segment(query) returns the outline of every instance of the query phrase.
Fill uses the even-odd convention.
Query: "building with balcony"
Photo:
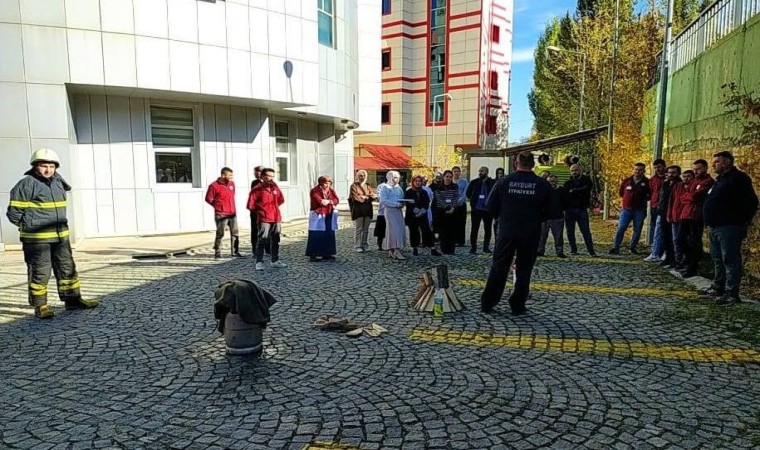
[[[352,179],[354,131],[380,131],[381,107],[381,5],[374,0],[64,0],[5,0],[0,3],[0,146],[4,160],[0,168],[0,205],[8,205],[10,189],[29,167],[29,155],[40,146],[54,149],[62,158],[61,174],[73,185],[68,212],[74,241],[89,237],[171,233],[214,229],[213,211],[203,200],[207,185],[216,179],[225,165],[235,170],[238,215],[247,217],[245,206],[254,165],[273,167],[286,199],[283,212],[286,219],[308,214],[308,192],[321,174],[333,175],[339,195],[346,197]],[[3,217],[0,221],[0,248],[18,243],[18,230]]]
[[[382,79],[381,132],[356,135],[356,167],[374,170],[380,175],[390,168],[377,156],[385,145],[388,153],[395,155],[402,151],[423,164],[429,164],[430,149],[446,143],[449,148],[470,149],[495,149],[498,144],[507,142],[506,118],[509,112],[509,84],[511,69],[513,0],[382,0],[382,44],[381,55]],[[403,158],[393,157],[397,162]]]

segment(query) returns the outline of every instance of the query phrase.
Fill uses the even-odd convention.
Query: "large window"
[[[392,7],[391,5],[392,1],[390,0],[382,0],[382,15],[386,15],[391,13]]]
[[[195,147],[195,136],[193,114],[193,110],[189,108],[179,108],[156,106],[150,107],[152,142],[155,155],[156,177],[156,183],[193,183],[193,154]]]
[[[500,29],[498,25],[492,25],[491,32],[491,38],[492,42],[497,43],[501,42],[500,41]]]
[[[430,8],[430,41],[429,54],[430,62],[429,85],[429,103],[428,122],[440,122],[445,120],[445,98],[442,96],[435,98],[444,92],[445,88],[446,68],[446,17],[447,13],[446,8],[447,0],[429,0]]]
[[[294,148],[293,130],[290,122],[282,120],[275,120],[273,128],[273,140],[274,144],[276,180],[279,182],[288,183],[293,181],[293,174],[295,170],[293,162],[295,158],[293,156]]]
[[[335,15],[334,0],[317,0],[318,10],[318,39],[320,44],[331,47],[334,47],[334,21]]]

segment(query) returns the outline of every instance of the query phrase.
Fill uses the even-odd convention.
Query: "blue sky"
[[[533,123],[533,118],[529,110],[527,96],[531,89],[534,69],[533,52],[539,37],[552,17],[563,15],[569,10],[572,15],[578,0],[514,0],[514,18],[512,72],[510,102],[510,117],[509,142],[518,142],[530,136]]]

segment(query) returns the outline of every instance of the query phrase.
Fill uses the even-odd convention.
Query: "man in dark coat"
[[[741,246],[758,207],[758,200],[750,176],[734,167],[734,157],[728,150],[714,154],[712,162],[714,171],[717,175],[714,185],[709,190],[704,203],[703,212],[704,224],[709,227],[710,245],[710,253],[715,267],[715,276],[711,287],[701,293],[705,295],[718,297],[717,305],[731,305],[740,303],[739,293],[742,265]]]
[[[563,186],[558,186],[557,176],[551,175],[546,179],[552,187],[547,214],[547,218],[542,224],[541,236],[538,248],[538,256],[544,256],[546,244],[549,232],[551,230],[554,241],[555,253],[557,257],[566,258],[563,250],[564,212],[567,206],[567,193]]]
[[[468,185],[466,189],[466,196],[469,200],[471,208],[470,254],[477,254],[477,240],[481,222],[483,223],[484,229],[484,234],[483,253],[491,253],[490,244],[491,239],[492,219],[486,208],[486,201],[496,180],[488,177],[488,168],[484,166],[479,168],[478,173],[478,178],[472,180]]]
[[[578,252],[576,243],[575,230],[576,223],[577,223],[583,237],[588,252],[590,256],[596,256],[592,237],[590,227],[588,210],[590,206],[590,200],[593,184],[589,176],[582,174],[581,168],[577,163],[570,167],[571,178],[564,185],[568,195],[568,207],[565,213],[565,222],[569,246],[571,255],[577,255]]]
[[[547,181],[537,176],[532,170],[535,164],[533,155],[529,152],[520,152],[515,161],[516,171],[497,183],[487,201],[487,207],[492,217],[498,217],[500,226],[492,263],[487,282],[481,297],[481,310],[489,314],[499,302],[503,294],[510,269],[516,254],[516,279],[514,289],[509,298],[509,303],[513,314],[518,315],[528,312],[525,306],[529,293],[532,271],[536,260],[542,222],[546,219],[551,187]]]

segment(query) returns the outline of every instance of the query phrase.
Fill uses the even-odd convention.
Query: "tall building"
[[[506,118],[509,112],[509,82],[511,69],[513,0],[382,0],[382,99],[381,112],[382,130],[378,133],[356,135],[356,166],[381,173],[391,165],[404,163],[404,154],[429,165],[429,149],[443,144],[461,149],[494,148],[500,142],[506,143]]]
[[[346,197],[352,179],[354,131],[380,131],[381,5],[375,0],[292,0],[282,1],[216,0],[2,0],[0,4],[0,144],[0,205],[6,209],[10,189],[29,167],[30,153],[41,147],[53,148],[62,157],[61,173],[74,188],[68,203],[73,238],[184,232],[215,229],[212,209],[204,203],[205,190],[225,165],[235,170],[238,215],[247,218],[246,201],[254,165],[273,166],[286,199],[283,212],[287,219],[308,214],[308,192],[321,174],[333,175],[339,195]],[[18,230],[3,216],[0,220],[0,247],[18,243]]]

